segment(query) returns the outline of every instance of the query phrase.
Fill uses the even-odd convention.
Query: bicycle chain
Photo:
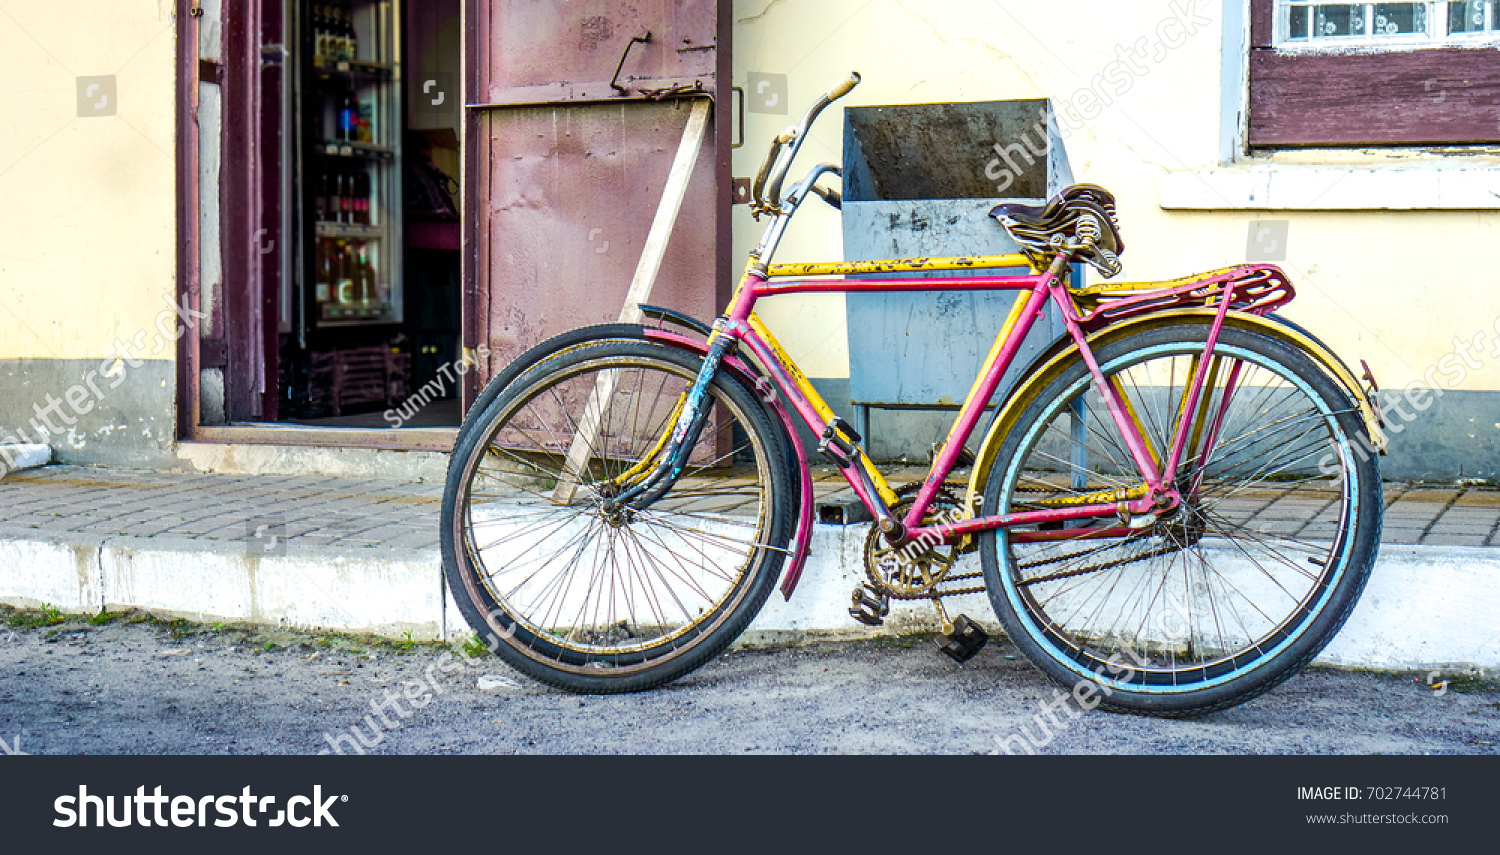
[[[985,585],[964,587],[948,590],[938,590],[937,585],[984,577],[982,571],[952,575],[945,575],[934,584],[932,590],[922,593],[900,593],[890,588],[870,564],[867,551],[866,574],[875,587],[891,599],[908,601],[983,593],[988,589]],[[1141,554],[1021,581],[1017,583],[1018,587],[1071,578],[1178,551],[1182,547],[1168,544],[1158,547]],[[1089,553],[1091,549],[1050,558],[1019,564],[1018,568],[1023,570],[1060,563]],[[945,506],[960,507],[960,503],[946,487],[962,485],[946,485],[939,495]],[[1149,529],[1131,534],[1110,548],[1118,547],[1147,537]],[[899,497],[914,496],[921,484],[911,484],[896,491]],[[1029,492],[1045,492],[1040,488],[1020,488]],[[872,529],[871,536],[879,537],[878,531]],[[897,509],[903,504],[898,502]]]
[[[867,579],[876,590],[893,600],[921,600],[965,594],[984,592],[984,586],[962,588],[953,590],[940,590],[938,586],[944,583],[983,577],[981,572],[949,575],[945,572],[926,589],[909,593],[898,590],[889,583],[873,559],[873,550],[881,546],[888,547],[877,527],[872,527],[867,536],[864,553],[864,562]],[[956,511],[962,508],[962,503],[949,488],[960,489],[965,485],[957,484],[945,484],[934,499],[932,508],[948,508]],[[891,510],[899,516],[909,508],[923,484],[918,482],[905,485],[895,491],[899,501]],[[952,561],[956,561],[959,551],[957,546],[946,547],[953,550]],[[948,546],[939,543],[927,551]]]
[[[1017,582],[1017,588],[1040,583],[1070,578],[1119,566],[1177,551],[1183,547],[1175,545],[1157,547],[1139,555],[1118,559],[1098,564],[1024,580]],[[1056,563],[1087,554],[1087,550],[1083,552],[1073,553],[1055,558],[1018,565],[1019,569],[1024,569]],[[1140,539],[1144,534],[1132,534],[1122,541],[1111,545],[1111,549]]]

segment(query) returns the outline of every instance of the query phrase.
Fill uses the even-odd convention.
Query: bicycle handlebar
[[[831,90],[822,96],[809,108],[799,125],[776,137],[752,185],[752,199],[757,211],[774,209],[780,203],[781,187],[810,127],[822,111],[834,101],[849,93],[862,79],[856,70]]]
[[[784,135],[778,135],[773,141],[771,147],[752,184],[751,192],[754,209],[758,211],[764,207],[764,189],[775,162],[781,152],[784,141]]]
[[[826,97],[827,101],[831,102],[840,98],[847,94],[857,85],[861,82],[861,76],[857,71],[853,71],[846,79],[828,93]]]
[[[842,210],[842,196],[840,191],[834,190],[817,185],[813,185],[810,189],[832,207],[838,210]]]

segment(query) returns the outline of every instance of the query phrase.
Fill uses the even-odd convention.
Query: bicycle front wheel
[[[456,602],[472,627],[508,664],[539,681],[572,691],[604,693],[647,689],[689,673],[726,648],[754,617],[776,582],[793,526],[788,451],[779,427],[747,386],[724,371],[708,386],[709,417],[681,476],[667,492],[646,506],[611,508],[607,500],[626,490],[657,465],[702,361],[696,357],[644,342],[610,341],[571,349],[540,362],[515,378],[487,407],[453,453],[443,508],[445,571]]]
[[[1356,404],[1309,356],[1279,338],[1251,330],[1225,326],[1207,368],[1205,387],[1188,425],[1175,485],[1184,499],[1179,507],[1159,515],[1125,519],[1125,515],[998,531],[981,539],[982,563],[991,599],[1011,639],[1049,676],[1112,709],[1154,715],[1186,716],[1239,704],[1274,687],[1297,672],[1329,642],[1355,605],[1378,550],[1382,494],[1378,471]],[[1061,366],[1014,420],[983,494],[985,515],[1113,502],[1144,496],[1145,481],[1085,364],[1079,359]],[[1099,348],[1095,354],[1105,378],[1120,397],[1159,467],[1177,438],[1188,387],[1202,363],[1209,324],[1186,321],[1134,334]]]

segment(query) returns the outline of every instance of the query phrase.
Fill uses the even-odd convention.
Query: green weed
[[[36,611],[18,611],[10,616],[7,622],[11,627],[33,629],[55,626],[63,622],[67,618],[60,610],[49,603],[45,603]]]

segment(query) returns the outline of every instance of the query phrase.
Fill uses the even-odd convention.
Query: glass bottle
[[[341,222],[344,199],[347,191],[342,171],[336,171],[331,173],[330,183],[331,191],[328,201],[328,211],[327,218],[329,222]]]
[[[371,224],[370,211],[371,180],[368,172],[363,166],[355,169],[354,194],[355,210],[354,221],[359,224],[366,225]]]
[[[347,60],[354,61],[358,59],[358,36],[353,24],[352,15],[352,9],[346,6],[345,11],[346,36],[347,44]]]
[[[326,216],[327,197],[326,188],[326,175],[320,175],[315,187],[314,209],[316,222],[323,222]]]
[[[315,67],[323,66],[326,55],[326,29],[323,8],[323,4],[313,4],[311,15],[311,25],[313,37],[313,62]]]
[[[337,300],[340,306],[348,307],[354,302],[354,288],[355,260],[352,247],[345,241],[340,240],[338,244],[338,255],[336,268],[337,274]]]
[[[340,9],[339,32],[338,34],[340,61],[347,62],[353,59],[353,42],[352,11],[346,3]]]
[[[353,88],[344,89],[340,102],[338,114],[338,139],[344,141],[357,141],[357,126],[359,114],[358,102]]]
[[[318,239],[317,244],[317,250],[315,268],[315,299],[320,304],[328,302],[330,298],[334,281],[334,266],[331,248],[327,239]]]
[[[358,168],[349,170],[346,179],[346,198],[344,214],[344,222],[351,224],[358,224],[358,211],[359,193],[357,181]]]
[[[376,297],[374,279],[374,271],[369,261],[366,243],[360,243],[358,257],[358,274],[357,291],[361,307],[367,310]]]

